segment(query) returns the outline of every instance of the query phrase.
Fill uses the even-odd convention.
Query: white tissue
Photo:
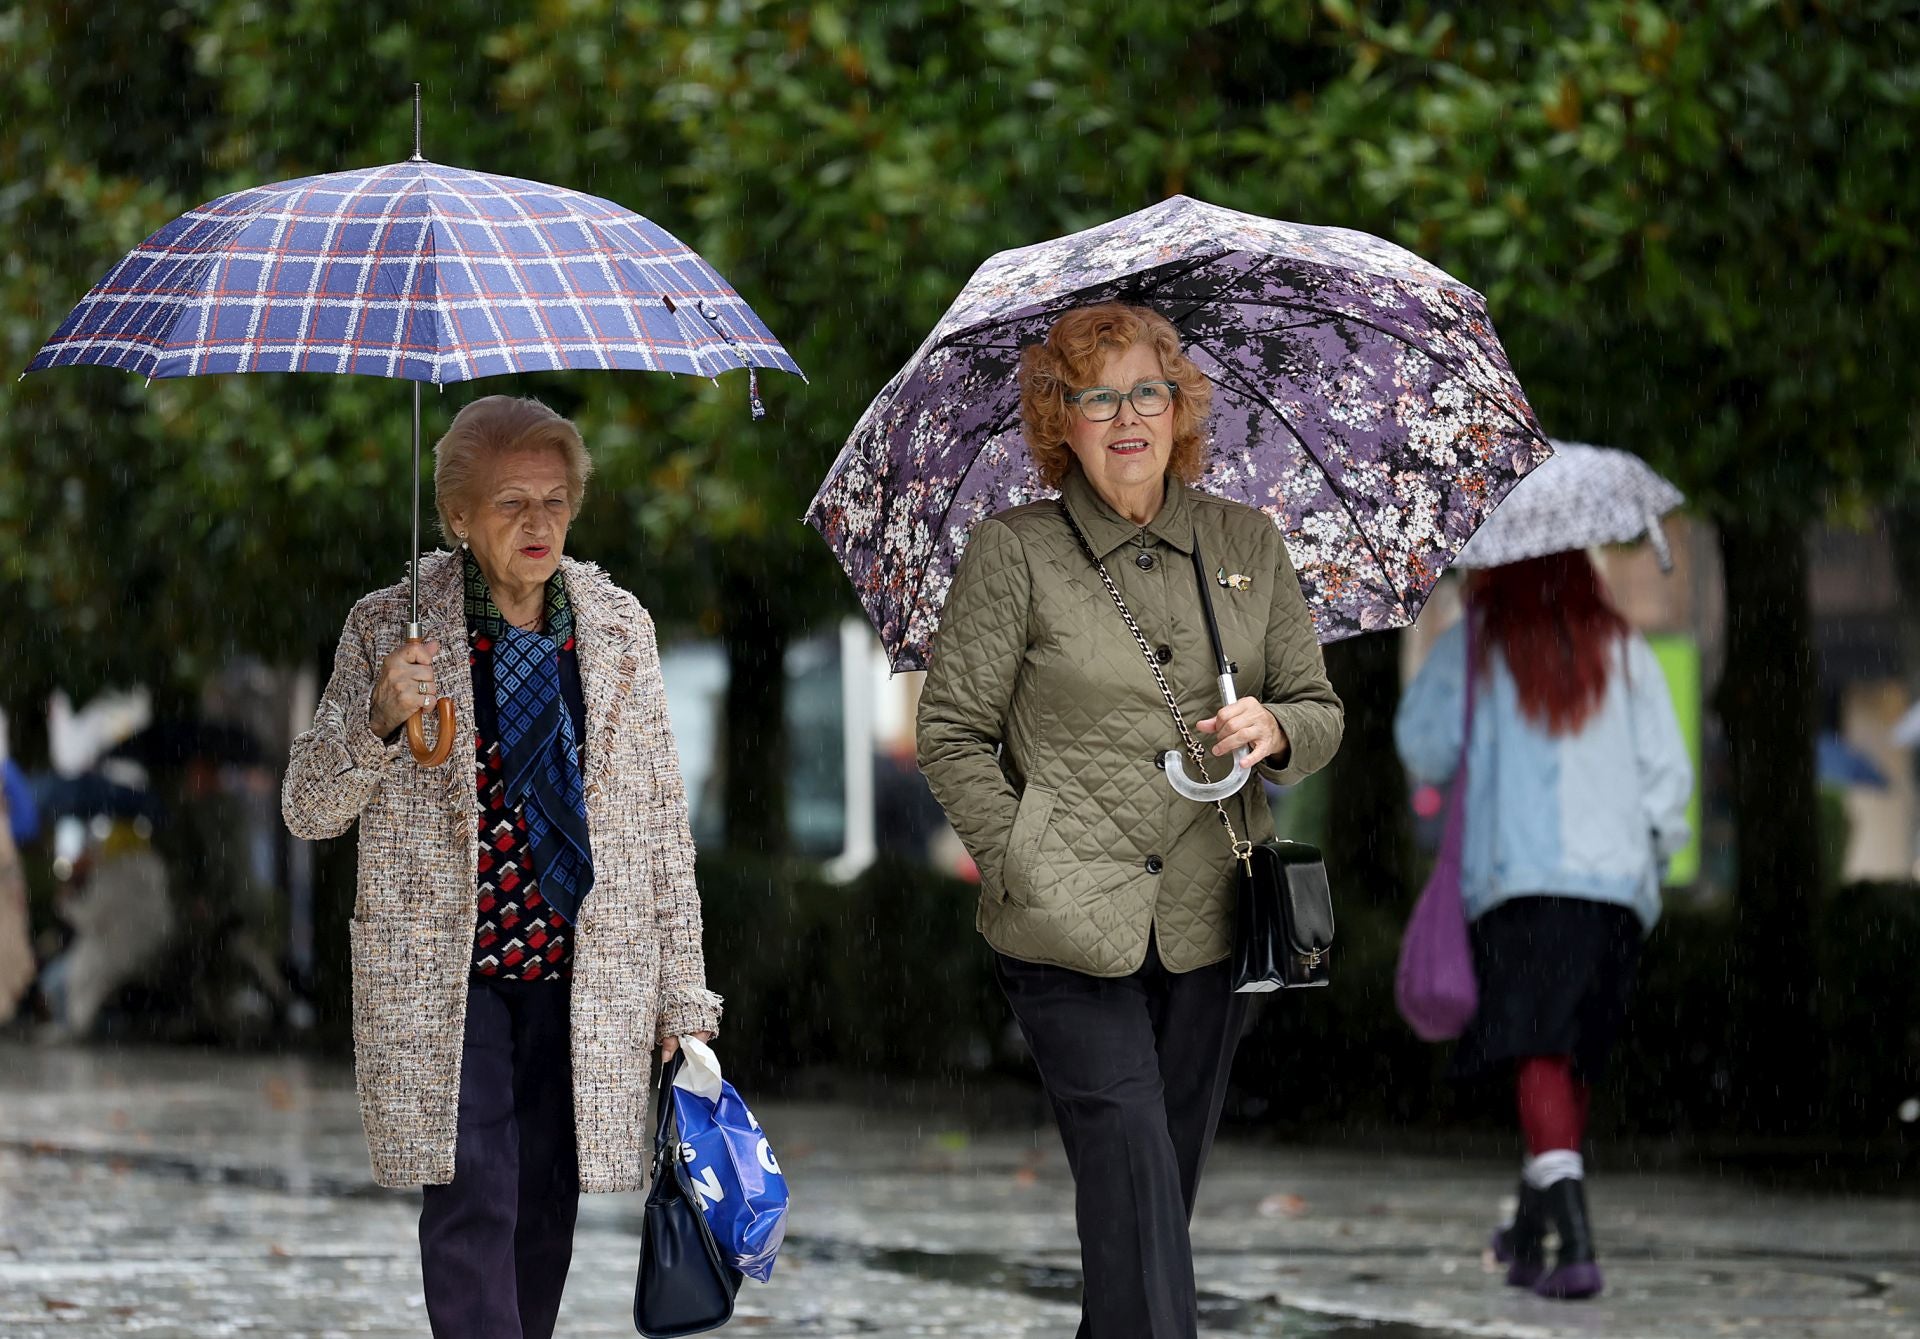
[[[684,1059],[674,1080],[674,1086],[692,1093],[710,1102],[718,1102],[722,1089],[721,1064],[715,1051],[700,1038],[691,1035],[679,1037],[679,1047]]]

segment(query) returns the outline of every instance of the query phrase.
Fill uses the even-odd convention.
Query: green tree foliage
[[[1283,211],[1293,200],[1340,201],[1356,223],[1391,236],[1482,288],[1549,429],[1575,428],[1642,453],[1686,488],[1692,505],[1718,521],[1806,523],[1817,507],[1911,482],[1912,403],[1892,367],[1920,312],[1920,262],[1905,161],[1920,105],[1920,32],[1905,4],[1643,3],[1639,0],[1560,2],[1483,12],[1413,4],[1389,22],[1360,7],[1329,3],[1352,68],[1315,99],[1274,104],[1235,135],[1230,190],[1250,205]]]
[[[689,407],[675,467],[715,490],[703,508],[676,507],[677,549],[703,555],[722,586],[718,623],[735,668],[726,713],[735,743],[726,761],[729,830],[765,834],[780,812],[777,703],[754,686],[778,678],[781,650],[800,616],[825,604],[847,609],[844,582],[813,533],[793,524],[866,403],[911,352],[985,255],[1136,209],[1186,185],[1190,145],[1204,142],[1228,111],[1211,73],[1225,59],[1227,33],[1161,4],[1074,5],[942,0],[876,5],[742,1],[636,12],[613,4],[575,6],[585,31],[598,33],[615,12],[624,16],[629,40],[611,45],[532,19],[496,42],[542,88],[608,83],[653,91],[651,109],[687,155],[664,185],[698,219],[690,239],[758,299],[812,378],[804,389],[779,387],[779,433],[772,445],[725,422],[708,403]]]
[[[576,0],[515,18],[472,0],[416,14],[326,0],[267,7],[233,0],[182,0],[142,13],[21,3],[6,12],[13,59],[32,104],[0,137],[15,188],[0,203],[27,249],[10,260],[6,354],[21,366],[90,277],[150,230],[200,199],[261,181],[403,157],[411,145],[404,95],[413,78],[426,84],[428,157],[587,188],[644,211],[713,259],[786,340],[812,380],[766,377],[770,420],[750,425],[738,376],[717,389],[659,377],[528,377],[527,387],[578,418],[602,470],[574,547],[601,559],[663,615],[722,634],[734,655],[728,814],[778,847],[778,674],[785,640],[823,613],[850,608],[843,582],[817,539],[795,522],[862,406],[906,356],[977,263],[992,251],[1109,217],[1189,186],[1193,160],[1225,120],[1240,43],[1260,26],[1234,5],[1200,24],[1163,5],[1020,4],[971,0],[877,6],[752,3],[651,5]],[[144,386],[112,372],[73,370],[0,389],[11,466],[0,510],[17,562],[8,575],[38,639],[0,674],[14,703],[35,701],[54,682],[80,689],[165,675],[186,686],[235,649],[283,659],[328,641],[352,595],[396,574],[404,553],[404,388],[340,378],[237,378]],[[428,401],[428,437],[466,395],[516,387],[496,381]]]
[[[247,184],[405,157],[410,83],[426,84],[429,158],[585,188],[641,210],[711,258],[782,335],[811,379],[764,378],[770,419],[749,424],[742,383],[595,374],[491,382],[428,399],[429,436],[469,394],[527,389],[579,418],[602,470],[574,546],[604,562],[664,617],[723,637],[735,658],[727,807],[738,829],[780,847],[778,667],[788,637],[852,603],[823,546],[796,521],[861,408],[905,359],[981,258],[1189,191],[1230,206],[1392,236],[1482,290],[1548,430],[1641,451],[1719,527],[1728,576],[1728,670],[1716,697],[1737,775],[1744,1000],[1764,1038],[1811,1016],[1812,964],[1792,949],[1815,879],[1811,672],[1802,527],[1828,511],[1914,491],[1912,396],[1898,359],[1913,346],[1920,290],[1907,166],[1920,91],[1920,31],[1897,0],[1551,0],[1526,6],[1240,0],[1189,6],[1134,0],[679,1],[547,0],[527,8],[454,0],[425,9],[334,0],[170,0],[139,8],[0,0],[0,45],[14,102],[0,128],[0,363],[17,369],[104,265],[186,206]],[[98,370],[0,382],[0,596],[12,635],[0,641],[0,699],[159,678],[184,690],[234,650],[286,661],[328,645],[352,596],[398,575],[404,554],[405,388],[348,378],[233,378],[153,384]],[[1385,837],[1351,854],[1385,884],[1401,861],[1399,781],[1364,765],[1343,780],[1343,820]],[[1391,650],[1360,643],[1350,672],[1375,718],[1391,710]],[[1786,1102],[1788,1075],[1750,1084]]]

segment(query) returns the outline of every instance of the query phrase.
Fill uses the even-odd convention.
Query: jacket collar
[[[631,606],[617,603],[618,590],[597,566],[563,557],[560,569],[574,616],[575,644],[586,707],[584,750],[589,784],[611,767],[612,743],[621,709],[633,685],[638,670],[638,626]]]
[[[1167,476],[1164,502],[1153,520],[1143,527],[1118,513],[1100,496],[1077,466],[1071,468],[1061,487],[1062,499],[1096,554],[1102,561],[1118,547],[1136,539],[1143,530],[1185,555],[1193,550],[1194,534],[1192,508],[1186,487],[1173,475]]]
[[[612,586],[597,566],[562,557],[559,570],[567,603],[571,608],[576,636],[583,643],[590,641],[624,651],[635,635],[629,621],[614,605]],[[463,555],[438,550],[421,558],[420,611],[423,637],[438,638],[445,645],[466,639],[466,598]]]

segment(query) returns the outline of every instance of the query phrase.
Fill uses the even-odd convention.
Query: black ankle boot
[[[1554,1183],[1543,1194],[1545,1209],[1559,1236],[1559,1249],[1554,1268],[1534,1285],[1535,1294],[1548,1298],[1570,1300],[1594,1296],[1602,1290],[1603,1279],[1595,1257],[1593,1236],[1584,1195],[1584,1182],[1577,1178],[1566,1178]]]
[[[1519,1184],[1513,1222],[1495,1230],[1492,1244],[1496,1261],[1509,1265],[1506,1281],[1509,1286],[1533,1288],[1545,1271],[1544,1242],[1547,1214],[1544,1192],[1537,1190],[1523,1178]]]

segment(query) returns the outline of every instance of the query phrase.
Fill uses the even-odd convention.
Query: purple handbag
[[[1400,1013],[1420,1039],[1432,1042],[1456,1039],[1472,1020],[1478,1008],[1478,993],[1461,887],[1467,760],[1473,725],[1475,695],[1474,630],[1470,612],[1465,615],[1466,663],[1465,722],[1459,761],[1451,787],[1443,838],[1432,873],[1410,917],[1401,947],[1395,978],[1395,1002]]]

